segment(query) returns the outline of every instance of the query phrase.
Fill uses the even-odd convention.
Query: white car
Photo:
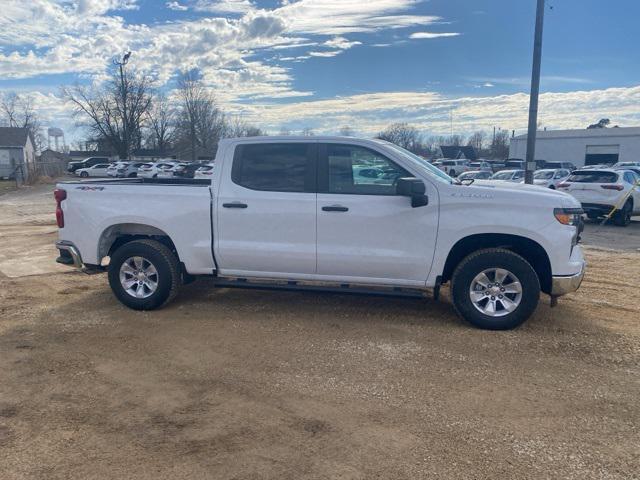
[[[160,160],[150,163],[146,163],[138,169],[137,176],[143,178],[157,178],[158,172],[160,169],[167,168],[171,168],[174,164],[179,163],[169,159],[165,160]]]
[[[107,169],[107,176],[112,177],[117,177],[117,171],[125,166],[130,162],[127,161],[116,161],[118,162],[111,163]]]
[[[468,160],[453,160],[445,159],[441,161],[440,169],[450,176],[455,177],[462,173],[471,169]]]
[[[97,164],[87,168],[82,168],[75,171],[76,175],[84,178],[91,177],[107,177],[107,170],[110,165],[109,163],[103,163],[101,164]]]
[[[564,169],[544,169],[534,172],[533,180],[533,184],[536,185],[541,186],[552,189],[556,189],[559,184],[564,182],[570,175],[571,171]]]
[[[612,168],[617,168],[632,167],[636,167],[636,168],[640,167],[640,162],[617,162],[619,163],[615,163]]]
[[[490,180],[495,180],[514,183],[523,183],[525,176],[525,170],[503,170],[496,173],[491,176]]]
[[[584,275],[585,264],[579,240],[582,219],[580,203],[569,195],[529,185],[483,182],[479,185],[457,182],[418,156],[386,141],[337,137],[303,137],[280,136],[221,139],[215,161],[215,186],[190,179],[167,181],[102,181],[96,189],[85,183],[60,183],[55,193],[60,255],[58,261],[95,271],[106,270],[114,296],[126,306],[139,310],[158,309],[176,296],[181,282],[194,275],[208,276],[215,287],[282,288],[424,297],[428,291],[438,297],[440,286],[448,282],[456,311],[474,326],[490,329],[508,329],[520,325],[537,309],[541,291],[555,298],[578,289]],[[385,172],[385,183],[352,175],[362,164],[373,165]]]
[[[194,174],[194,178],[197,179],[206,179],[210,180],[212,178],[214,170],[214,165],[213,163],[201,167],[196,170]]]
[[[157,178],[174,178],[174,172],[177,166],[184,166],[187,164],[183,162],[174,162],[172,163],[168,163],[160,165],[157,170]]]
[[[490,179],[492,175],[491,171],[483,170],[476,170],[472,171],[462,172],[457,178],[460,181],[473,179],[474,180],[486,180]]]
[[[640,215],[640,177],[634,172],[625,170],[601,169],[593,170],[575,170],[566,181],[558,185],[558,190],[568,193],[581,202],[584,211],[590,219],[595,219],[609,215],[615,208],[616,210],[612,217],[613,223],[620,226],[627,226],[631,221],[631,215]]]

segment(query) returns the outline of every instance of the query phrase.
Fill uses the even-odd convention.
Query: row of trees
[[[0,125],[11,127],[25,128],[29,129],[36,145],[36,149],[40,150],[44,140],[41,134],[41,123],[34,107],[31,97],[14,93],[9,93],[0,97]]]
[[[494,158],[507,158],[509,151],[509,132],[505,130],[499,130],[490,138],[484,131],[478,131],[467,137],[462,135],[440,136],[425,136],[412,125],[405,123],[396,123],[389,126],[377,135],[377,138],[391,142],[419,155],[427,157],[433,157],[439,155],[439,147],[443,145],[458,146],[468,145],[473,147],[481,157]]]
[[[113,150],[122,158],[129,158],[133,150],[143,148],[157,149],[162,156],[171,152],[182,158],[194,160],[200,157],[209,157],[213,155],[220,139],[227,137],[262,135],[261,129],[245,124],[240,118],[227,116],[219,107],[211,92],[194,73],[185,73],[179,79],[175,96],[171,99],[153,88],[148,77],[126,70],[127,55],[113,72],[111,79],[102,86],[89,86],[79,85],[63,88],[63,95],[73,107],[79,125],[86,127],[93,141]]]

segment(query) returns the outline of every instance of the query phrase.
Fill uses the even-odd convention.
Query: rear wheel
[[[86,178],[90,175],[86,172],[81,172],[80,176],[84,178]]]
[[[536,308],[539,300],[540,290],[540,282],[534,269],[524,258],[509,250],[496,248],[483,250],[471,254],[461,261],[453,274],[451,291],[455,308],[461,317],[476,327],[493,330],[504,330],[517,327],[529,318]]]
[[[628,226],[631,222],[631,215],[633,208],[632,200],[628,200],[625,204],[623,208],[615,213],[613,217],[613,221],[614,225],[619,226]]]
[[[151,310],[161,307],[173,299],[177,293],[180,276],[177,257],[172,251],[160,242],[153,240],[136,240],[122,245],[112,254],[108,272],[110,286],[114,294],[119,301],[130,308],[137,310]]]

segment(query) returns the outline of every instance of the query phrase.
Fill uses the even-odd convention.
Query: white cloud
[[[431,39],[449,37],[456,37],[462,34],[455,32],[433,33],[435,32],[416,32],[411,34],[409,38],[414,39]]]
[[[166,3],[166,7],[171,10],[178,11],[187,11],[189,8],[187,6],[183,5],[176,1],[171,1]]]

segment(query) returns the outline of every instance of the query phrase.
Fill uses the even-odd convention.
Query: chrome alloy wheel
[[[469,292],[471,301],[477,310],[486,315],[493,317],[501,317],[509,314],[515,310],[519,305],[522,299],[522,286],[518,278],[511,272],[507,270],[499,268],[492,268],[484,270],[480,273],[472,280]]]
[[[153,294],[158,289],[158,274],[154,265],[144,257],[135,256],[127,259],[121,264],[119,275],[120,282],[124,290],[132,297],[142,299],[147,298]]]

